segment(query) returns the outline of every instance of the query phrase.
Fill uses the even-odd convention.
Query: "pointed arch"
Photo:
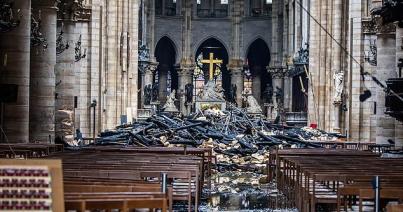
[[[259,51],[259,49],[262,50],[265,55],[267,54],[268,55],[267,59],[268,63],[269,63],[271,59],[270,48],[268,44],[264,39],[261,35],[257,36],[248,43],[247,47],[248,47],[245,52],[245,58],[248,58],[249,54],[254,50]],[[263,54],[262,56],[264,56]],[[257,49],[254,49],[255,48]]]
[[[172,90],[176,90],[178,87],[178,77],[177,72],[175,68],[176,61],[178,56],[176,46],[172,39],[167,36],[162,36],[157,43],[155,49],[155,55],[154,55],[156,59],[159,64],[158,65],[157,70],[154,76],[154,82],[158,82],[159,98],[160,102],[165,103],[166,97]]]
[[[225,43],[223,39],[219,38],[220,37],[213,35],[212,35],[205,37],[206,38],[200,40],[194,47],[195,47],[193,53],[195,54],[192,56],[197,56],[196,54],[199,49],[203,44],[204,43],[209,40],[211,40],[213,39],[218,41],[224,48],[228,55],[231,55],[229,50],[230,50],[229,46]]]

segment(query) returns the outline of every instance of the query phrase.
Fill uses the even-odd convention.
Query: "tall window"
[[[198,17],[219,17],[217,18],[223,17],[227,17],[228,15],[228,0],[197,0],[197,13]]]

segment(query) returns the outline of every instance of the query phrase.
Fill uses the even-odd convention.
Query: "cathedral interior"
[[[0,210],[21,211],[88,211],[103,210],[136,211],[139,207],[165,211],[403,211],[403,76],[403,0],[0,0],[0,201]],[[9,187],[25,185],[25,181],[8,184],[13,176],[32,176],[49,190],[38,192],[45,201],[25,202],[17,195],[8,196]]]

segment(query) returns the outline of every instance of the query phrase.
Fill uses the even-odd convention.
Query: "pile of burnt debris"
[[[96,140],[96,145],[122,145],[126,146],[130,145],[147,147],[150,146],[156,146],[175,147],[179,146],[198,147],[209,147],[213,149],[218,161],[220,170],[249,169],[252,163],[254,168],[258,168],[267,159],[269,150],[276,147],[307,148],[321,148],[314,140],[336,140],[340,135],[329,133],[323,131],[305,127],[301,128],[285,126],[267,121],[263,116],[248,115],[244,109],[233,107],[226,111],[218,111],[202,112],[185,117],[180,117],[169,114],[170,113],[154,115],[144,121],[140,121],[129,124],[122,125],[113,130],[102,132]]]

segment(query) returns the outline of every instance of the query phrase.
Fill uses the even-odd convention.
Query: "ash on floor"
[[[233,172],[218,173],[213,176],[212,183],[212,187],[211,191],[206,191],[205,195],[209,195],[207,201],[203,201],[198,210],[203,212],[218,211],[241,211],[250,212],[248,211],[259,212],[273,211],[284,212],[293,212],[298,210],[292,209],[275,209],[272,204],[277,197],[277,201],[285,201],[282,195],[278,194],[274,184],[265,183],[267,176],[250,172],[233,171]]]

